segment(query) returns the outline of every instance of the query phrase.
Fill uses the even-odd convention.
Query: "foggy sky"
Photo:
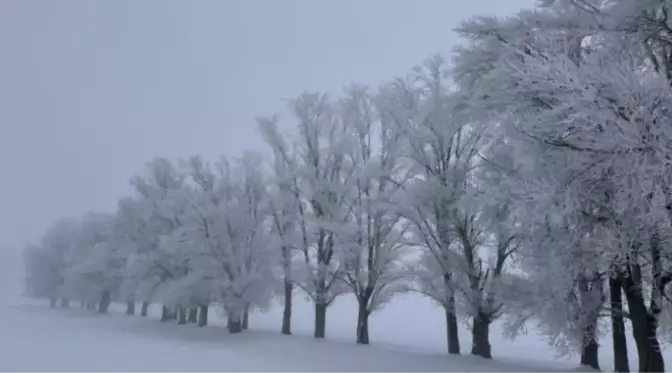
[[[90,210],[113,211],[119,197],[133,193],[127,180],[154,156],[180,157],[198,153],[212,159],[220,154],[237,155],[245,148],[261,149],[254,116],[272,114],[283,108],[283,100],[309,89],[337,93],[351,81],[372,85],[406,72],[434,52],[448,52],[458,41],[452,30],[459,21],[473,14],[509,14],[532,4],[533,0],[91,0],[0,0],[0,253],[20,248],[28,241],[36,241],[49,224],[61,216],[77,217]]]

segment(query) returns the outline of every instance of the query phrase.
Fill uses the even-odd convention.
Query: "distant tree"
[[[25,288],[24,293],[26,296],[38,298],[49,298],[51,307],[55,309],[58,295],[58,287],[61,277],[57,264],[58,262],[51,252],[38,245],[30,244],[23,249],[23,259],[25,278]]]
[[[270,222],[267,212],[267,195],[259,155],[248,151],[240,158],[236,159],[234,165],[224,158],[216,165],[219,175],[214,182],[214,187],[207,193],[198,193],[186,224],[185,237],[196,250],[191,278],[196,278],[200,282],[209,278],[213,300],[222,305],[227,315],[229,332],[236,333],[243,331],[243,320],[249,307],[267,307],[272,296],[274,279],[272,269],[277,257],[270,247]]]
[[[73,252],[79,227],[77,220],[66,218],[62,218],[55,222],[43,235],[41,241],[41,246],[45,253],[44,259],[47,260],[50,276],[54,276],[55,292],[50,297],[54,303],[57,298],[61,298],[61,306],[67,307],[71,296],[70,289],[72,285],[68,273],[73,257]]]
[[[97,295],[98,312],[106,313],[113,297],[118,291],[123,275],[125,264],[125,257],[116,244],[114,226],[114,215],[101,213],[89,213],[82,218],[77,237],[76,247],[69,271],[71,277],[77,290],[81,291],[80,295],[83,300],[90,296]]]

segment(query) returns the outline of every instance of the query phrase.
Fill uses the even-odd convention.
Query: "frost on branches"
[[[58,297],[58,286],[61,279],[60,269],[54,256],[52,251],[38,245],[31,244],[26,246],[22,252],[26,275],[25,282],[25,288],[24,295],[37,298],[49,298],[51,307],[55,309]]]
[[[300,245],[300,237],[307,238],[306,224],[298,224],[298,220],[303,217],[305,211],[301,202],[298,176],[297,172],[296,154],[290,150],[289,146],[284,137],[279,131],[276,118],[260,118],[256,120],[262,137],[271,149],[272,155],[273,174],[269,179],[270,183],[269,192],[269,212],[271,220],[272,232],[281,254],[279,270],[282,281],[283,312],[281,334],[291,335],[291,323],[294,285],[293,272],[294,249]]]
[[[69,273],[71,280],[71,293],[80,299],[98,303],[98,312],[106,313],[113,298],[113,293],[118,290],[122,276],[122,271],[125,265],[125,256],[119,251],[120,247],[115,240],[114,221],[114,215],[102,213],[89,213],[82,218],[74,247]]]
[[[339,110],[348,141],[345,153],[347,161],[347,194],[344,200],[347,217],[343,223],[334,227],[338,261],[342,263],[338,276],[355,296],[359,304],[356,341],[362,344],[369,344],[368,320],[371,313],[380,308],[395,295],[409,290],[406,279],[408,267],[403,260],[408,248],[404,240],[409,226],[400,213],[393,211],[392,206],[401,194],[406,173],[401,168],[401,138],[385,108],[387,98],[385,89],[372,98],[366,87],[351,86],[341,100]]]
[[[672,135],[667,125],[671,105],[670,76],[669,2],[632,0],[615,2],[569,1],[545,1],[545,8],[503,20],[480,18],[465,23],[458,29],[471,43],[458,52],[456,72],[462,87],[470,93],[474,110],[488,111],[507,127],[506,134],[525,157],[519,157],[522,176],[518,185],[532,221],[547,226],[535,229],[535,240],[548,240],[553,231],[568,231],[561,239],[564,244],[537,247],[552,251],[554,246],[575,254],[549,255],[545,269],[559,264],[554,257],[576,256],[572,267],[560,274],[568,295],[575,286],[579,293],[598,293],[604,279],[617,279],[626,299],[639,357],[640,371],[664,371],[664,366],[657,335],[660,315],[665,305],[665,289],[671,280],[669,238],[671,229],[670,155]],[[584,349],[592,345],[591,338],[583,338],[585,363],[597,368],[597,346],[591,352]],[[591,319],[593,311],[582,306],[581,318]],[[611,316],[617,318],[623,315],[616,306]]]
[[[186,209],[185,178],[175,165],[165,158],[156,158],[147,164],[144,174],[136,176],[131,181],[137,192],[145,230],[147,244],[138,247],[139,251],[134,259],[135,270],[141,273],[144,277],[139,285],[140,293],[146,298],[153,298],[164,302],[161,320],[165,321],[175,317],[175,310],[170,310],[181,300],[178,293],[171,288],[188,270],[188,257],[186,251],[187,244],[182,241],[181,234],[183,230],[181,219]]]
[[[201,284],[205,280],[210,291],[212,300],[222,305],[229,321],[229,332],[236,333],[242,331],[245,317],[250,307],[264,308],[268,307],[273,289],[273,266],[276,257],[270,248],[270,226],[268,216],[268,198],[259,155],[252,153],[247,153],[232,165],[225,158],[216,164],[217,174],[206,173],[206,182],[195,177],[195,181],[203,188],[192,205],[192,210],[188,219],[186,235],[193,246],[194,275]]]
[[[314,337],[324,339],[326,327],[326,310],[335,298],[347,291],[347,287],[339,280],[340,264],[335,256],[337,248],[335,228],[344,224],[350,219],[344,204],[348,191],[346,182],[348,173],[346,153],[348,145],[345,128],[338,118],[335,106],[326,96],[306,93],[291,101],[289,105],[293,116],[297,123],[296,139],[291,142],[291,148],[278,133],[274,120],[260,120],[260,126],[265,139],[272,149],[279,162],[283,162],[289,173],[278,180],[283,183],[283,194],[289,198],[296,214],[297,234],[291,245],[299,253],[292,268],[294,284],[303,290],[315,304],[315,324]]]
[[[136,300],[142,301],[141,316],[147,316],[149,302],[151,298],[148,294],[144,294],[140,291],[140,287],[146,275],[142,272],[143,266],[143,253],[152,245],[150,232],[148,230],[148,226],[143,214],[144,205],[139,198],[125,197],[118,202],[115,224],[115,230],[117,235],[118,243],[125,254],[127,259],[123,274],[123,280],[120,289],[120,296],[123,296],[127,302],[127,314],[135,314],[135,304]]]
[[[481,151],[487,143],[486,132],[488,124],[466,109],[466,103],[461,94],[451,89],[447,64],[441,56],[435,56],[416,69],[413,75],[393,82],[387,86],[387,116],[402,140],[403,158],[408,174],[400,201],[396,208],[410,224],[410,240],[406,243],[421,248],[419,261],[414,272],[417,290],[433,299],[445,309],[448,353],[460,354],[458,331],[458,309],[467,314],[471,320],[472,338],[472,354],[488,358],[492,355],[489,340],[489,325],[502,313],[501,286],[505,273],[505,265],[515,249],[514,228],[509,211],[511,202],[502,194],[492,195],[496,187],[490,188],[484,170]],[[495,178],[493,170],[489,178]]]
[[[51,285],[45,286],[48,290],[51,301],[52,308],[60,297],[62,307],[68,307],[71,296],[70,289],[72,286],[69,270],[74,259],[73,254],[76,244],[78,229],[78,220],[63,218],[54,223],[45,233],[42,237],[40,246],[41,250],[37,251],[37,255],[38,263],[48,272],[44,274],[36,273],[34,280],[39,284],[44,280],[53,281]],[[35,273],[35,271],[31,271],[28,273]],[[44,285],[38,285],[40,288]]]
[[[403,241],[408,225],[392,206],[403,185],[405,172],[401,171],[399,134],[389,116],[384,118],[385,95],[382,91],[372,96],[365,87],[351,86],[339,100],[333,102],[318,94],[305,94],[289,103],[293,114],[298,123],[296,137],[289,140],[279,132],[277,118],[258,119],[261,132],[274,154],[274,198],[272,204],[274,231],[281,241],[285,282],[285,306],[283,332],[287,332],[286,321],[291,313],[291,285],[295,284],[315,302],[315,337],[323,338],[326,324],[326,308],[341,294],[352,291],[359,304],[356,339],[358,343],[369,344],[368,320],[371,313],[382,306],[394,295],[407,290],[405,266],[402,260],[407,246]],[[291,273],[291,282],[286,280]]]

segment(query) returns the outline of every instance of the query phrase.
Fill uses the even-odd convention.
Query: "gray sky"
[[[432,53],[445,52],[458,41],[451,29],[461,20],[475,13],[506,14],[531,5],[531,0],[99,0],[1,0],[0,9],[0,168],[3,175],[0,187],[0,251],[21,247],[27,240],[36,240],[48,225],[60,216],[78,216],[90,210],[113,210],[119,197],[132,193],[127,180],[155,155],[173,158],[197,153],[209,157],[237,154],[246,148],[257,149],[261,146],[253,116],[272,114],[283,107],[283,100],[306,90],[337,92],[350,81],[374,85],[393,76],[403,74]]]

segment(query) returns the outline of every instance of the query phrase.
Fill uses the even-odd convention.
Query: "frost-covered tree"
[[[454,209],[455,219],[453,227],[457,242],[454,246],[458,254],[454,259],[455,286],[460,295],[463,311],[471,319],[472,345],[471,353],[485,358],[491,358],[490,325],[504,313],[514,284],[518,282],[519,276],[512,271],[512,260],[518,249],[521,241],[520,232],[521,227],[512,192],[502,180],[512,174],[512,162],[508,144],[496,136],[487,136],[488,140],[478,141],[479,150],[478,159],[473,161],[472,168],[467,170],[463,192]],[[492,135],[492,128],[487,128],[487,133]],[[474,126],[470,130],[478,128]]]
[[[289,179],[290,194],[296,209],[298,237],[294,242],[294,248],[300,252],[301,259],[295,262],[292,269],[294,283],[306,293],[315,304],[315,324],[314,337],[325,338],[327,308],[337,297],[348,290],[339,279],[340,264],[335,256],[336,248],[334,227],[345,223],[349,217],[344,203],[347,193],[347,177],[346,150],[349,145],[344,126],[339,119],[333,103],[325,95],[307,93],[291,101],[289,106],[297,125],[296,137],[289,147],[282,144],[283,137],[275,135],[278,130],[271,130],[273,121],[265,120],[260,121],[266,140],[274,151],[280,155],[287,164],[292,175]]]
[[[201,283],[206,279],[211,291],[212,299],[222,305],[226,313],[230,332],[237,333],[243,330],[243,321],[249,307],[267,307],[271,299],[274,281],[272,268],[279,253],[270,249],[270,223],[267,211],[268,200],[260,155],[247,151],[243,156],[237,159],[233,165],[224,157],[216,166],[220,177],[214,180],[214,187],[210,190],[199,194],[186,221],[185,236],[195,250],[193,262],[194,275],[190,277]]]
[[[301,202],[295,154],[291,149],[285,138],[278,129],[277,118],[260,118],[257,121],[260,133],[272,152],[273,175],[268,179],[272,182],[269,191],[269,209],[272,222],[272,232],[276,236],[281,256],[283,311],[281,333],[287,335],[291,335],[292,299],[295,286],[292,276],[293,271],[294,249],[300,245],[298,227],[306,227],[302,224],[297,224],[299,219],[304,218],[304,210]],[[302,230],[303,235],[308,233]]]
[[[143,214],[143,203],[137,198],[129,197],[125,197],[118,202],[115,223],[115,232],[117,237],[118,243],[123,251],[127,256],[126,264],[124,269],[123,280],[120,291],[127,300],[127,313],[131,314],[131,307],[134,309],[135,302],[138,300],[142,301],[140,315],[144,317],[147,316],[149,304],[149,298],[147,294],[140,294],[139,289],[146,274],[137,269],[142,266],[142,254],[146,249],[152,245],[152,235],[146,220]]]
[[[40,245],[29,244],[22,251],[25,277],[25,288],[24,295],[37,298],[49,298],[52,309],[56,307],[61,276],[59,265],[58,267],[59,262],[55,256],[55,252],[46,249]]]
[[[198,275],[194,275],[196,254],[190,231],[189,217],[193,201],[198,194],[185,188],[181,188],[171,192],[163,201],[163,216],[168,217],[173,221],[173,229],[167,234],[160,236],[159,249],[165,263],[164,267],[172,274],[167,280],[157,288],[157,297],[161,298],[165,303],[174,305],[178,324],[187,324],[187,309],[192,307],[197,301],[195,288],[199,285],[194,282]]]
[[[175,165],[165,158],[156,158],[147,165],[144,173],[134,177],[131,181],[137,192],[141,209],[147,236],[147,244],[136,247],[140,250],[135,257],[134,270],[141,274],[143,278],[138,291],[147,298],[152,297],[165,302],[162,314],[162,321],[172,318],[173,314],[168,306],[173,306],[180,296],[171,288],[172,282],[182,277],[187,270],[188,258],[185,245],[180,234],[182,225],[180,219],[186,209],[187,200],[184,184],[185,176]]]
[[[72,280],[72,292],[82,299],[91,301],[95,300],[98,304],[98,312],[106,313],[110,304],[117,292],[123,276],[123,270],[125,266],[125,255],[120,251],[115,239],[114,215],[102,213],[89,213],[82,218],[79,227],[75,247],[69,269],[69,276]]]
[[[435,56],[416,69],[412,82],[405,81],[403,91],[408,101],[407,105],[397,104],[398,109],[406,107],[408,119],[399,121],[399,128],[407,142],[406,155],[414,178],[406,189],[408,197],[406,215],[414,224],[415,243],[424,248],[417,274],[420,291],[434,299],[446,309],[449,352],[459,353],[456,312],[458,308],[471,320],[472,342],[471,354],[491,358],[489,338],[490,324],[501,315],[505,290],[510,276],[506,271],[508,263],[517,246],[516,232],[517,224],[512,212],[512,202],[506,192],[497,184],[503,170],[494,168],[483,159],[486,149],[493,153],[499,150],[495,140],[487,137],[490,125],[486,117],[468,111],[466,99],[450,87],[447,64],[441,56]]]
[[[456,70],[462,89],[470,92],[473,111],[490,111],[507,128],[518,152],[526,153],[527,182],[519,186],[525,190],[532,220],[550,223],[552,232],[563,227],[570,229],[573,237],[566,243],[577,245],[585,239],[593,241],[609,277],[617,276],[621,281],[637,346],[640,371],[663,371],[664,365],[657,336],[660,316],[665,305],[663,295],[672,278],[667,245],[670,229],[669,146],[672,135],[664,124],[669,120],[670,93],[668,20],[669,3],[657,1],[545,1],[547,7],[536,12],[524,12],[508,19],[479,18],[464,24],[459,30],[471,43],[459,49]],[[573,263],[585,268],[584,259]],[[570,270],[565,273],[573,277],[578,271]],[[531,176],[544,171],[542,179]]]
[[[41,240],[41,246],[45,253],[44,258],[46,260],[50,275],[54,276],[55,292],[51,296],[52,302],[59,297],[61,300],[61,306],[68,307],[71,296],[70,291],[72,283],[68,273],[68,270],[76,258],[73,257],[73,252],[76,243],[79,226],[77,220],[68,218],[62,218],[57,221],[46,231]]]
[[[460,354],[457,311],[457,285],[461,280],[456,275],[462,254],[476,250],[480,233],[476,231],[475,219],[477,210],[461,202],[466,196],[471,171],[474,167],[482,136],[481,129],[470,124],[462,113],[462,103],[458,95],[451,91],[449,86],[447,64],[438,55],[416,69],[413,75],[405,79],[398,79],[388,87],[387,114],[404,138],[404,157],[408,164],[412,177],[405,187],[405,194],[399,207],[404,217],[411,222],[413,243],[422,249],[416,281],[420,291],[433,299],[445,309],[447,334],[448,352],[452,354]],[[462,253],[455,249],[455,244],[466,250]]]
[[[358,301],[358,317],[356,335],[356,343],[369,344],[369,315],[389,301],[394,295],[408,290],[407,274],[404,255],[408,248],[405,239],[409,224],[398,211],[391,207],[401,195],[406,173],[401,164],[402,146],[400,134],[387,112],[386,91],[373,98],[365,87],[351,86],[340,101],[340,115],[351,145],[347,146],[348,167],[347,196],[344,202],[350,216],[345,222],[334,227],[337,257],[342,264],[339,275]],[[376,113],[374,101],[379,105]]]
[[[188,224],[190,232],[194,233],[194,225],[207,228],[208,224],[212,224],[207,215],[199,214],[198,206],[204,203],[216,203],[217,201],[214,196],[218,176],[211,163],[204,160],[199,156],[191,156],[184,164],[185,171],[193,188],[190,194],[191,202],[191,208],[188,219]],[[189,235],[189,239],[193,249],[191,260],[192,266],[192,272],[185,278],[191,305],[189,315],[191,322],[196,321],[200,327],[207,325],[209,305],[212,300],[212,290],[211,279],[198,270],[200,261],[207,260],[205,256],[199,255],[199,250],[195,247],[201,239],[205,239],[207,244],[209,229],[204,229],[202,233],[204,237],[197,235],[193,236]]]
[[[575,235],[570,227],[556,227],[551,224],[544,223],[537,226],[528,225],[530,236],[518,253],[520,267],[525,273],[523,280],[516,283],[517,287],[511,292],[512,300],[507,303],[509,332],[516,334],[525,322],[536,321],[535,326],[561,354],[570,354],[580,351],[582,364],[599,370],[598,348],[603,329],[598,321],[605,304],[605,275],[603,249],[587,234],[583,236]]]

